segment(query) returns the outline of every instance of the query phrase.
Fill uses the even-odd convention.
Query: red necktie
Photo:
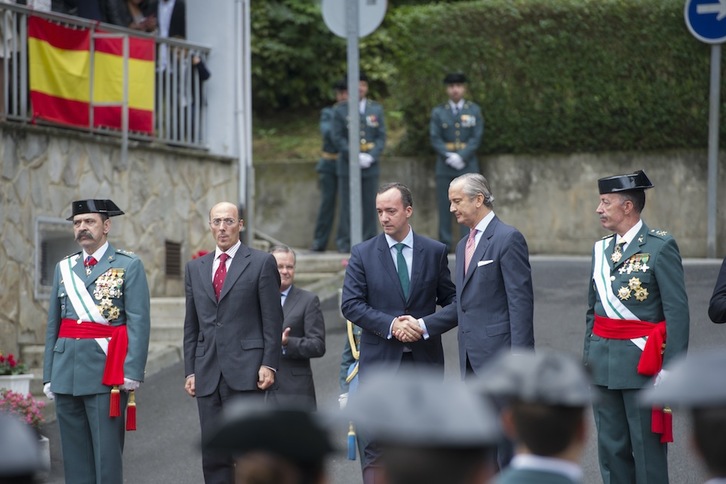
[[[230,257],[227,253],[222,253],[219,257],[219,265],[215,273],[213,280],[213,285],[215,293],[218,301],[224,282],[226,275],[226,261]]]
[[[474,252],[476,247],[475,238],[477,233],[477,229],[472,229],[469,233],[469,237],[468,237],[465,249],[464,274],[465,276],[468,271],[468,268]]]
[[[98,261],[92,256],[88,256],[84,261],[84,265],[86,273],[86,275],[90,275],[94,266],[96,265]]]

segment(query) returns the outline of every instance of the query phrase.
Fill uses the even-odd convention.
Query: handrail
[[[211,50],[208,46],[176,39],[159,38],[152,34],[140,32],[128,28],[54,12],[39,11],[21,5],[0,3],[0,71],[4,85],[0,84],[0,117],[5,120],[26,123],[50,124],[66,129],[78,130],[127,139],[146,141],[155,141],[171,145],[199,149],[207,149],[207,112],[204,81],[200,76],[200,68],[193,62],[198,59],[204,64]],[[117,34],[129,38],[140,38],[153,39],[156,45],[156,67],[154,123],[154,131],[152,136],[123,129],[94,128],[92,123],[84,129],[33,119],[29,96],[27,20],[31,15],[74,28],[89,29],[93,35]],[[161,53],[166,54],[166,63],[159,63]],[[128,54],[125,54],[124,66],[128,61]]]

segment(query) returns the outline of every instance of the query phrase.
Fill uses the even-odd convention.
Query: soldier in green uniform
[[[69,483],[123,484],[124,411],[129,403],[129,430],[135,429],[135,407],[131,396],[143,380],[148,351],[150,327],[150,296],[143,264],[136,255],[112,247],[107,239],[111,226],[110,217],[124,214],[111,200],[76,200],[72,205],[73,235],[83,250],[61,260],[56,266],[49,306],[43,374],[44,391],[50,399],[55,399],[64,461],[65,480]]]
[[[598,391],[598,400],[593,406],[598,435],[599,462],[604,483],[668,483],[667,446],[669,439],[668,410],[641,408],[636,400],[637,392],[656,376],[656,384],[662,376],[662,366],[687,350],[689,336],[689,313],[682,263],[677,244],[673,237],[665,231],[648,228],[640,217],[645,204],[645,190],[654,187],[643,170],[628,174],[599,179],[600,200],[597,211],[602,227],[614,233],[597,242],[594,246],[584,345],[584,361],[592,372],[593,381]]]
[[[359,162],[361,173],[362,233],[364,241],[377,235],[378,222],[375,203],[379,180],[381,155],[385,146],[386,136],[383,107],[378,103],[367,98],[368,88],[368,77],[361,72],[359,84],[359,111],[360,115],[359,136],[360,147]],[[348,113],[348,101],[336,104],[334,109],[332,138],[339,152],[337,168],[340,198],[339,222],[336,243],[339,252],[350,252],[350,211],[349,174]],[[354,209],[361,210],[360,206]]]
[[[449,100],[445,103],[435,107],[432,111],[430,125],[430,139],[437,156],[435,171],[436,181],[436,195],[439,217],[439,240],[452,250],[452,232],[451,227],[453,218],[449,209],[448,189],[452,180],[465,173],[479,173],[479,164],[475,154],[481,143],[484,130],[484,121],[479,106],[471,101],[464,99],[467,81],[465,75],[460,73],[448,73],[444,79]],[[462,238],[468,234],[468,228],[460,224],[460,234]]]
[[[335,106],[329,106],[322,109],[320,119],[320,129],[322,137],[322,153],[316,168],[321,196],[314,232],[314,236],[311,250],[318,252],[325,251],[332,228],[335,212],[338,180],[337,175],[337,161],[339,154],[332,138],[332,122]],[[344,80],[338,80],[333,85],[337,104],[347,100],[347,88]]]

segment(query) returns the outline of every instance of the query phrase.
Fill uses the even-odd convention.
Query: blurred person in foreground
[[[585,450],[587,438],[586,410],[592,402],[593,389],[582,363],[569,356],[551,351],[542,350],[537,353],[527,352],[517,354],[503,353],[485,369],[479,380],[474,383],[474,388],[487,396],[501,397],[506,403],[501,414],[504,430],[515,444],[515,454],[509,466],[502,471],[496,480],[496,484],[583,484],[583,473],[580,462]]]
[[[0,411],[0,484],[32,484],[41,482],[38,478],[39,473],[49,470],[42,461],[37,435],[30,427],[11,414]]]
[[[479,398],[461,381],[443,381],[438,373],[425,368],[410,367],[395,373],[380,370],[372,373],[349,398],[342,417],[352,420],[357,428],[365,430],[380,446],[380,468],[376,475],[375,483],[398,484],[479,484],[489,482],[496,469],[496,448],[502,436],[496,413],[487,402]]]
[[[709,478],[706,484],[726,484],[726,386],[726,354],[721,347],[694,352],[679,358],[668,366],[669,376],[656,387],[649,387],[640,393],[640,403],[649,406],[656,405],[660,406],[669,405],[690,410],[692,446],[706,468]]]
[[[317,414],[298,408],[264,406],[258,402],[236,401],[225,409],[215,430],[209,434],[202,444],[205,451],[231,455],[235,458],[235,484],[324,484],[328,482],[324,458],[334,450],[326,428]]]

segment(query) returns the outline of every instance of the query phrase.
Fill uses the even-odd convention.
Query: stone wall
[[[676,237],[684,257],[705,257],[707,249],[707,156],[705,151],[676,151],[660,153],[611,153],[556,155],[499,155],[480,159],[482,171],[488,179],[495,197],[495,211],[502,220],[519,228],[527,238],[532,254],[558,254],[589,255],[594,241],[608,233],[601,229],[595,210],[598,204],[597,181],[600,177],[644,169],[656,187],[648,192],[643,218],[650,227],[669,231]],[[296,247],[310,248],[319,196],[313,162],[289,161],[256,166],[256,229]],[[399,181],[408,185],[414,195],[414,214],[411,225],[422,235],[436,237],[438,223],[435,200],[435,184],[432,159],[385,158],[382,166],[380,182]],[[720,258],[726,251],[726,224],[717,223],[717,253]],[[726,164],[722,155],[719,171],[721,187],[726,181]],[[718,206],[726,204],[726,191],[720,190]],[[335,249],[333,235],[327,248]]]
[[[119,140],[47,128],[6,125],[0,129],[0,229],[2,236],[0,251],[0,352],[17,354],[19,346],[44,343],[48,300],[35,298],[36,249],[35,244],[35,225],[38,217],[64,219],[70,216],[70,201],[86,198],[111,198],[127,214],[113,218],[109,241],[117,247],[135,252],[144,261],[152,296],[177,296],[183,294],[183,277],[166,277],[165,272],[165,240],[181,243],[182,266],[198,249],[214,247],[207,223],[209,208],[219,200],[237,201],[237,166],[229,159],[210,156],[204,153],[131,143],[126,161],[121,160]],[[72,239],[72,226],[68,224],[68,234]]]

